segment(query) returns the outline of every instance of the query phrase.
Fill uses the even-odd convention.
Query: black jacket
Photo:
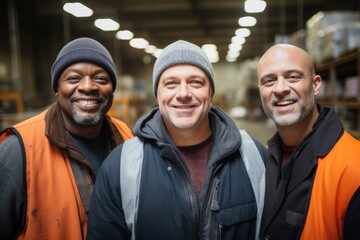
[[[323,156],[330,152],[344,132],[343,126],[340,121],[336,116],[334,109],[318,106],[319,112],[319,116],[314,125],[313,129],[295,150],[289,160],[282,166],[281,162],[282,156],[282,140],[277,132],[273,138],[268,141],[270,156],[267,164],[266,181],[266,190],[264,210],[263,215],[260,232],[261,239],[268,240],[295,240],[300,238],[306,219],[308,211],[312,189],[317,168],[318,157]],[[344,220],[344,239],[360,239],[360,186],[358,190],[354,195],[348,207],[348,210]],[[341,157],[337,160],[341,161]],[[357,156],[358,161],[360,156]]]

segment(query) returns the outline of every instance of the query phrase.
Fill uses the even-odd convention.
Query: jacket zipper
[[[197,226],[200,221],[199,220],[199,208],[197,200],[197,198],[194,192],[192,183],[186,167],[183,162],[185,162],[183,160],[179,158],[175,152],[171,151],[166,147],[167,151],[168,152],[170,157],[173,157],[173,159],[169,158],[170,162],[173,162],[175,166],[177,166],[182,177],[183,177],[185,190],[184,192],[186,197],[185,198],[189,200],[190,205],[193,210],[194,211],[188,211],[192,213],[193,213],[192,218],[194,219],[192,219],[195,224],[195,226]],[[201,235],[198,227],[193,228],[193,234],[194,234],[197,239]]]

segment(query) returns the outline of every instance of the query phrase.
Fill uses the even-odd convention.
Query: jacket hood
[[[224,112],[218,107],[214,106],[209,110],[209,115],[210,125],[212,130],[212,134],[214,139],[214,148],[217,148],[218,153],[223,157],[225,155],[229,155],[235,151],[239,150],[241,143],[241,137],[238,129],[236,125],[232,119]],[[173,144],[171,139],[166,130],[166,128],[159,110],[159,108],[153,108],[150,112],[139,119],[136,124],[134,128],[134,134],[139,137],[157,142],[168,143]]]

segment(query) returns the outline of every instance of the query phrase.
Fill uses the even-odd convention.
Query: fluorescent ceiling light
[[[115,31],[119,29],[120,28],[120,24],[113,20],[109,18],[106,18],[102,19],[98,19],[94,21],[95,26],[99,28],[104,31]]]
[[[232,36],[231,42],[237,44],[241,45],[245,43],[246,40],[245,37],[239,36],[234,36],[233,38]]]
[[[217,50],[217,49],[216,45],[212,44],[205,44],[201,46],[203,47],[202,48],[204,52],[216,52]]]
[[[247,27],[254,26],[256,23],[257,22],[255,17],[250,16],[247,16],[239,18],[239,22],[238,20],[239,25],[243,27]]]
[[[246,37],[250,36],[251,32],[248,28],[240,28],[235,31],[235,35],[238,36]]]
[[[63,10],[75,16],[76,17],[88,17],[92,15],[93,15],[93,10],[82,4],[78,2],[73,2],[75,3],[65,3],[63,7]]]
[[[134,38],[130,40],[129,44],[134,48],[141,49],[145,49],[149,44],[150,43],[146,40],[142,38]]]
[[[209,56],[211,57],[208,57],[210,62],[213,63],[217,63],[219,61],[219,57],[217,56],[213,56],[215,57]]]
[[[227,55],[226,57],[226,61],[229,62],[235,62],[237,58],[236,57],[232,57]]]
[[[266,2],[262,0],[246,0],[244,4],[244,8],[245,12],[250,13],[259,13],[264,11],[266,7]]]
[[[240,50],[238,51],[231,51],[229,50],[227,54],[227,56],[234,58],[236,58],[240,56]]]
[[[217,51],[213,51],[211,52],[207,52],[206,54],[208,58],[211,63],[215,63],[219,61],[219,55]]]
[[[134,35],[131,31],[127,30],[121,30],[116,33],[116,38],[120,40],[128,40],[132,39]]]
[[[144,51],[147,53],[151,54],[155,53],[155,52],[157,49],[157,47],[153,45],[150,45],[146,47]]]
[[[241,44],[240,44],[233,43],[229,44],[229,51],[233,52],[234,51],[241,51],[243,47]]]

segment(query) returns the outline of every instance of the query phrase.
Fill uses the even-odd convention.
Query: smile
[[[288,100],[282,100],[284,101],[279,101],[274,104],[277,106],[285,106],[291,104],[292,104],[296,101]]]
[[[175,108],[182,109],[188,109],[194,107],[192,106],[186,105],[188,106],[175,106]]]
[[[83,105],[89,105],[96,104],[99,102],[96,100],[79,100],[78,102]]]

